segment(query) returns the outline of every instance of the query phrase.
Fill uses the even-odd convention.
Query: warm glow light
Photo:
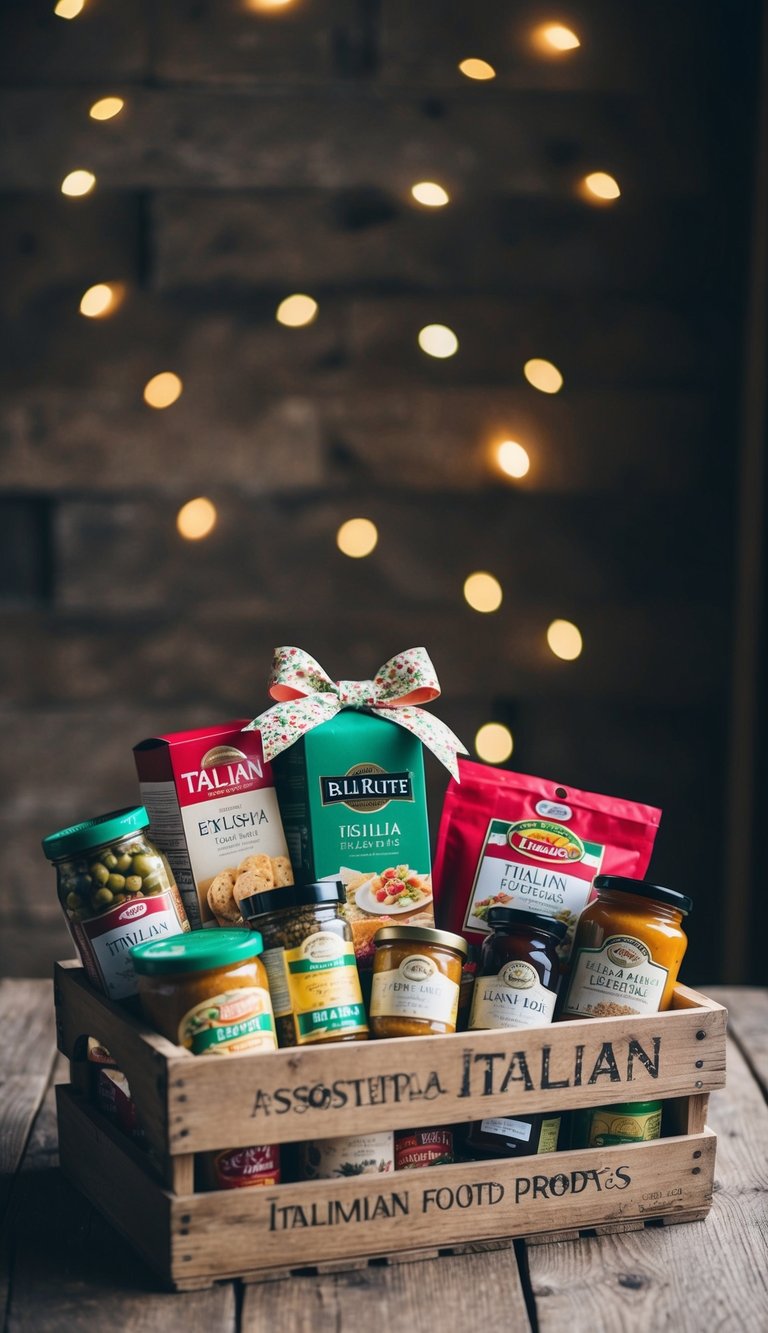
[[[579,38],[574,31],[559,23],[546,23],[537,28],[533,35],[535,45],[544,53],[549,55],[560,54],[574,50],[580,47],[581,43]]]
[[[581,182],[581,193],[591,202],[597,200],[603,202],[611,202],[620,197],[621,191],[617,182],[613,176],[604,172],[595,172],[585,176]]]
[[[460,62],[458,67],[461,73],[470,79],[483,81],[493,79],[496,75],[496,71],[491,64],[481,59],[475,58],[467,58]]]
[[[88,288],[82,296],[79,307],[80,313],[88,318],[100,318],[115,311],[122,298],[123,289],[121,284],[109,284],[101,283]]]
[[[582,636],[577,626],[568,620],[556,619],[549,626],[547,630],[547,642],[554,655],[563,660],[568,661],[574,660],[580,656],[583,646]]]
[[[440,359],[449,358],[457,352],[459,344],[456,334],[449,327],[439,324],[431,324],[422,328],[418,335],[418,342],[420,347],[427,355]]]
[[[463,590],[465,599],[471,608],[482,613],[490,613],[496,611],[501,604],[503,596],[502,588],[499,582],[492,574],[485,572],[475,572],[468,576],[465,581]]]
[[[514,744],[512,733],[504,724],[489,722],[480,727],[475,736],[475,750],[480,759],[488,763],[498,764],[504,762],[512,755]]]
[[[178,531],[183,538],[193,541],[207,537],[215,526],[217,519],[217,512],[213,503],[205,497],[199,497],[191,500],[182,506],[177,515],[176,523]]]
[[[374,549],[378,541],[378,531],[375,524],[367,518],[353,518],[342,524],[337,533],[336,539],[339,550],[344,554],[352,558],[361,558],[370,554]]]
[[[442,207],[449,203],[449,195],[443,187],[434,182],[425,181],[414,184],[411,188],[411,194],[418,203],[428,207]]]
[[[524,366],[523,372],[528,382],[536,389],[544,393],[553,394],[559,392],[563,385],[563,376],[557,367],[549,361],[544,359],[535,358],[527,361]]]
[[[177,401],[183,391],[183,385],[179,376],[172,372],[166,371],[157,374],[148,381],[144,388],[144,400],[150,406],[157,409],[167,408]]]
[[[86,195],[92,190],[96,183],[96,179],[92,172],[81,169],[70,172],[63,180],[60,189],[64,195],[75,197]]]
[[[496,459],[501,470],[509,476],[518,479],[526,475],[530,467],[530,459],[528,453],[524,447],[516,441],[506,440],[498,445],[496,451]]]
[[[117,97],[105,97],[93,103],[89,110],[89,116],[93,119],[99,121],[105,121],[113,118],[121,112],[124,106],[124,99]]]
[[[54,7],[54,14],[63,19],[73,19],[81,13],[85,6],[86,0],[58,0]]]
[[[313,298],[304,294],[294,294],[285,298],[278,306],[275,317],[278,322],[288,327],[300,327],[310,324],[316,317],[318,310],[318,304]]]
[[[286,8],[293,0],[245,0],[246,8],[259,12],[266,12]]]

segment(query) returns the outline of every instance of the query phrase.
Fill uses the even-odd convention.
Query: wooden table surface
[[[172,1333],[260,1333],[280,1329],[313,1333],[356,1333],[367,1319],[393,1333],[464,1326],[490,1333],[561,1330],[615,1333],[632,1330],[735,1330],[754,1333],[768,1325],[768,990],[715,988],[710,993],[729,1008],[728,1087],[711,1097],[709,1123],[719,1136],[713,1210],[705,1222],[533,1246],[519,1243],[488,1252],[273,1281],[246,1287],[228,1281],[205,1291],[179,1295],[159,1291],[154,1276],[95,1210],[62,1178],[58,1168],[53,1085],[69,1079],[66,1063],[55,1051],[51,984],[38,980],[0,981],[0,1129],[2,1238],[0,1242],[0,1296],[7,1330],[40,1333],[100,1329]]]

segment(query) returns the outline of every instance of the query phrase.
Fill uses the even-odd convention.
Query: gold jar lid
[[[459,935],[446,931],[431,928],[412,925],[384,926],[373,937],[375,947],[381,945],[397,941],[411,941],[450,948],[466,957],[468,952],[467,942]]]

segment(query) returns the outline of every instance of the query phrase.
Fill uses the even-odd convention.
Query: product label
[[[398,1132],[395,1137],[395,1170],[410,1169],[452,1163],[454,1159],[453,1150],[453,1132],[449,1129],[437,1129],[420,1131]]]
[[[395,1170],[394,1151],[394,1131],[384,1131],[374,1134],[319,1140],[304,1144],[302,1149],[303,1173],[307,1179],[318,1179],[388,1173]]]
[[[477,977],[475,982],[469,1028],[476,1029],[540,1027],[552,1022],[556,999],[555,992],[544,987],[535,968],[527,961],[517,960],[506,963],[496,976]]]
[[[541,1124],[537,1149],[537,1153],[555,1152],[557,1150],[561,1118],[560,1116],[544,1119]]]
[[[227,1054],[277,1050],[277,1041],[269,993],[261,987],[245,987],[221,993],[202,1002],[187,1012],[179,1023],[178,1042],[195,1054]]]
[[[609,936],[599,948],[580,948],[573,962],[563,1013],[571,1016],[606,1017],[634,1014],[654,1014],[659,1011],[668,976],[667,969],[654,962],[648,947],[634,936]]]
[[[124,999],[137,993],[137,985],[129,950],[135,945],[181,933],[187,928],[180,918],[181,905],[176,892],[172,889],[163,893],[126,902],[86,921],[71,923],[71,930],[91,981],[112,999]]]
[[[292,1006],[285,952],[281,946],[262,951],[261,960],[267,972],[270,994],[275,1017],[280,1017],[292,1013]]]
[[[491,1118],[480,1121],[480,1128],[485,1133],[493,1134],[523,1142],[528,1142],[531,1136],[532,1126],[530,1122],[508,1118]]]
[[[440,972],[435,962],[426,955],[412,954],[404,958],[397,968],[374,973],[371,997],[371,1015],[378,1017],[397,1017],[433,1020],[455,1027],[459,1000],[459,985]]]
[[[661,1110],[638,1115],[618,1114],[613,1108],[595,1108],[591,1115],[587,1146],[609,1146],[622,1143],[653,1140],[659,1138],[661,1130]]]
[[[562,956],[567,956],[577,919],[587,902],[594,877],[599,873],[604,851],[603,845],[583,841],[575,832],[560,822],[540,818],[513,822],[493,819],[489,822],[463,924],[463,929],[488,932],[487,915],[491,907],[500,905],[550,916],[568,924],[569,934],[558,949]]]
[[[321,931],[309,936],[298,948],[285,951],[284,956],[292,1008],[295,1019],[297,1041],[302,1044],[354,1032],[368,1032],[353,945],[330,931]]]
[[[281,1183],[279,1147],[270,1145],[259,1145],[244,1148],[232,1149],[216,1154],[212,1160],[213,1173],[217,1189],[227,1189],[258,1186],[273,1186]]]

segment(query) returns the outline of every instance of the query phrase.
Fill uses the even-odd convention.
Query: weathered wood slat
[[[126,110],[105,128],[87,121],[88,94],[81,89],[5,91],[0,97],[0,117],[7,132],[0,148],[0,183],[5,190],[54,189],[75,162],[95,172],[103,189],[339,187],[371,185],[406,191],[415,180],[437,178],[454,190],[460,183],[479,188],[491,178],[499,191],[527,195],[572,195],[577,180],[596,163],[633,183],[639,193],[683,195],[700,190],[706,179],[706,161],[701,136],[689,136],[683,153],[662,123],[653,124],[637,102],[587,93],[487,92],[463,80],[436,117],[420,92],[396,95],[342,83],[320,93],[290,91],[110,88],[127,99]]]
[[[713,992],[718,1002],[726,1006],[729,1014],[729,1034],[735,1039],[755,1078],[768,1100],[768,990],[745,987],[716,987]]]
[[[699,1333],[700,1328],[761,1328],[768,1317],[768,1294],[764,1199],[768,1181],[768,1112],[754,1078],[734,1042],[728,1042],[728,1085],[710,1099],[710,1125],[719,1133],[714,1207],[705,1223],[690,1228],[683,1226],[579,1241],[578,1245],[543,1245],[528,1251],[528,1264],[540,1333],[586,1324],[597,1333],[633,1333],[667,1324],[672,1314],[674,1326],[688,1333]]]

